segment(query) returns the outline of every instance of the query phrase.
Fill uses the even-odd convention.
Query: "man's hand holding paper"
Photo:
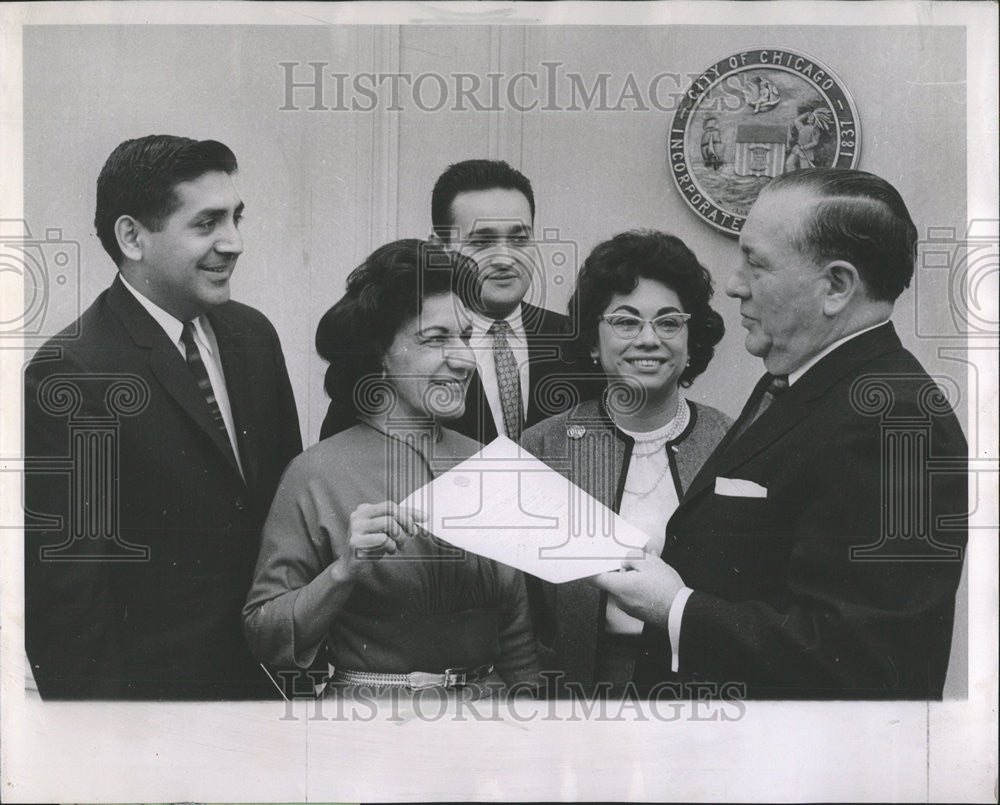
[[[628,614],[651,625],[667,629],[670,609],[677,594],[685,586],[678,572],[656,555],[637,552],[625,558],[620,571],[600,573],[591,580],[593,584],[613,596],[618,606]]]

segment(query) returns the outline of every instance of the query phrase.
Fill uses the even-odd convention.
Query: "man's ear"
[[[128,215],[121,215],[115,223],[114,230],[119,247],[124,257],[132,261],[138,261],[142,259],[144,245],[142,235],[144,228],[140,222]]]
[[[830,316],[838,315],[847,307],[857,294],[864,292],[861,279],[857,268],[849,262],[842,260],[835,260],[826,264],[823,269],[824,276],[828,283],[828,288],[824,301],[824,313]]]

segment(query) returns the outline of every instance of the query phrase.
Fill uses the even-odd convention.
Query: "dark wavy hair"
[[[619,234],[595,247],[581,267],[569,307],[575,338],[567,350],[568,354],[581,369],[590,364],[590,353],[597,346],[599,317],[604,313],[615,294],[628,294],[636,288],[640,277],[656,281],[675,292],[691,318],[687,322],[689,363],[681,375],[678,383],[685,388],[706,369],[725,331],[722,317],[709,305],[714,292],[711,275],[686,245],[677,237],[655,230],[636,230]]]
[[[910,285],[915,265],[918,231],[900,194],[889,182],[874,174],[855,170],[825,167],[804,169],[783,174],[771,181],[762,192],[769,194],[788,189],[802,189],[815,194],[819,202],[809,207],[800,225],[795,244],[800,253],[811,257],[817,262],[844,260],[854,265],[873,299],[893,301]]]
[[[157,232],[179,204],[174,188],[180,183],[196,179],[206,173],[218,171],[233,175],[238,169],[236,157],[226,145],[214,140],[201,141],[170,135],[151,135],[123,142],[110,154],[101,171],[97,182],[95,227],[102,245],[117,265],[121,265],[123,257],[114,229],[116,221],[123,215],[130,215],[149,229]]]
[[[421,313],[426,297],[452,292],[459,294],[465,284],[474,278],[468,260],[433,243],[416,239],[403,239],[381,246],[348,275],[345,295],[325,313],[318,324],[315,341],[317,351],[329,364],[323,384],[331,400],[330,412],[324,425],[324,434],[330,435],[350,427],[357,421],[359,394],[364,379],[378,377],[382,371],[382,360],[402,326]]]
[[[449,240],[453,223],[452,204],[458,195],[465,192],[488,190],[496,188],[519,191],[528,200],[532,222],[535,214],[535,202],[531,183],[523,174],[504,161],[497,160],[473,159],[453,164],[438,178],[432,191],[431,204],[432,227],[435,233],[445,242]]]

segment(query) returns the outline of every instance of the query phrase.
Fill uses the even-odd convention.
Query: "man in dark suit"
[[[535,203],[530,180],[503,161],[469,160],[452,165],[438,178],[432,193],[432,238],[472,260],[474,284],[461,295],[472,317],[470,341],[478,366],[470,382],[463,416],[448,426],[485,444],[501,433],[516,441],[523,429],[566,408],[578,394],[575,382],[569,379],[570,365],[563,361],[560,348],[566,336],[568,317],[523,301],[534,283],[544,289],[543,265],[533,238]],[[331,435],[337,425],[331,410],[321,428],[321,438]]]
[[[754,698],[812,698],[933,699],[941,697],[951,642],[955,598],[966,534],[967,446],[959,425],[937,385],[900,342],[890,321],[894,300],[911,283],[918,233],[898,192],[881,178],[857,171],[810,169],[780,176],[761,193],[740,234],[742,261],[726,292],[740,301],[748,351],[762,358],[768,373],[757,385],[741,415],[690,487],[668,525],[663,555],[626,561],[627,572],[604,573],[594,581],[616,597],[624,609],[646,621],[635,679],[639,688],[658,696],[666,683],[741,683]],[[694,686],[687,695],[724,694],[720,688]]]
[[[26,516],[25,581],[26,649],[39,694],[46,699],[236,699],[273,697],[276,692],[245,646],[239,618],[258,551],[260,529],[285,464],[302,449],[297,414],[279,340],[271,324],[259,311],[230,300],[229,281],[243,247],[239,226],[243,206],[232,180],[238,163],[225,144],[163,135],[123,142],[109,157],[98,178],[96,228],[103,246],[118,266],[118,276],[74,325],[42,346],[25,371]]]

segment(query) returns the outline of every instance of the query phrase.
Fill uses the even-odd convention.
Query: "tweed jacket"
[[[526,431],[520,441],[524,448],[611,509],[619,510],[634,441],[613,424],[602,399],[592,399],[566,412],[545,420]],[[533,597],[535,621],[543,667],[563,672],[565,681],[589,687],[595,683],[595,669],[602,638],[607,596],[584,579],[557,585],[542,582],[543,602]],[[679,500],[704,463],[728,430],[732,420],[716,409],[688,401],[691,418],[684,431],[666,445],[670,470]]]

